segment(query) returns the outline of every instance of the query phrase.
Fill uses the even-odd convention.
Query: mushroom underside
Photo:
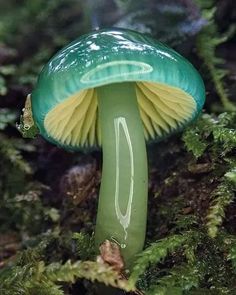
[[[135,82],[136,95],[143,126],[144,134],[146,140],[154,139],[156,137],[161,137],[179,128],[187,121],[191,119],[197,108],[196,103],[193,97],[181,89],[161,83],[145,82]],[[98,113],[98,101],[97,88],[83,90],[69,97],[65,100],[49,111],[45,118],[44,123],[45,128],[50,137],[64,145],[79,147],[101,146],[101,131]]]

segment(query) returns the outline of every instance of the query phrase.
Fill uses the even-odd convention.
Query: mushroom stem
[[[107,85],[97,88],[98,97],[99,117],[101,128],[103,156],[103,165],[97,219],[95,233],[95,240],[97,247],[107,239],[115,241],[120,245],[122,254],[125,260],[126,266],[131,266],[135,255],[142,250],[144,244],[146,229],[147,203],[147,161],[145,141],[143,128],[139,112],[134,82],[126,82]]]

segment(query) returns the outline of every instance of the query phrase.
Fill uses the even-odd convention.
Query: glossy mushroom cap
[[[32,108],[35,121],[42,135],[48,140],[66,148],[75,150],[83,148],[88,148],[101,145],[101,134],[98,116],[98,110],[97,87],[114,83],[124,83],[133,80],[146,140],[151,139],[161,138],[178,130],[196,117],[201,110],[205,99],[205,91],[203,81],[194,67],[184,58],[172,49],[153,39],[133,31],[121,29],[105,29],[107,30],[96,31],[81,37],[70,44],[57,53],[42,70],[35,89],[32,94]]]

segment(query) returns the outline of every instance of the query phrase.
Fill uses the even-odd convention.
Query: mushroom
[[[85,35],[76,40],[57,53],[42,70],[35,89],[32,94],[32,106],[33,116],[42,136],[47,140],[67,150],[89,150],[95,147],[102,147],[103,155],[103,167],[95,234],[95,241],[98,248],[101,243],[107,239],[115,241],[119,244],[127,266],[131,266],[135,255],[142,250],[145,239],[147,212],[148,177],[146,147],[145,141],[154,140],[158,141],[175,132],[181,130],[198,116],[202,108],[205,98],[205,91],[203,81],[194,67],[184,58],[172,49],[153,39],[137,32],[124,29],[105,29]]]

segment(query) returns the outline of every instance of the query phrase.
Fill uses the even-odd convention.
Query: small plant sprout
[[[145,142],[153,140],[159,141],[171,134],[182,129],[197,117],[201,110],[205,99],[205,91],[203,82],[199,74],[191,64],[174,50],[151,38],[130,30],[120,29],[105,29],[82,36],[58,52],[43,69],[31,97],[33,116],[42,136],[47,140],[67,150],[88,150],[98,147],[102,147],[103,155],[103,167],[96,226],[95,231],[95,240],[97,247],[106,240],[116,240],[121,247],[121,251],[127,266],[131,266],[135,255],[142,250],[145,238],[147,213],[148,177],[146,147]]]

